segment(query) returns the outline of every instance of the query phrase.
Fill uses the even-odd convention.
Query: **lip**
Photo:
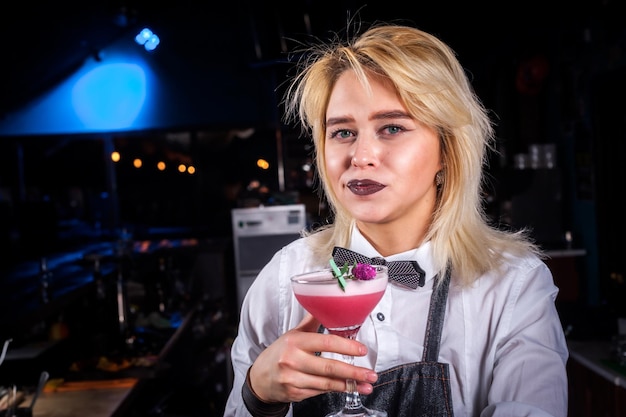
[[[346,185],[349,190],[353,193],[360,196],[370,195],[379,192],[387,186],[372,180],[366,179],[361,180],[353,180],[349,181]]]

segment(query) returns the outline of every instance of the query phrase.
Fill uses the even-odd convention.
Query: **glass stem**
[[[353,379],[346,379],[346,392],[344,409],[354,410],[361,409],[362,407],[360,396],[357,389],[357,382]],[[350,355],[343,355],[344,361],[351,365],[355,364],[354,363],[354,356]],[[349,339],[354,340],[356,337],[356,332],[348,336]]]

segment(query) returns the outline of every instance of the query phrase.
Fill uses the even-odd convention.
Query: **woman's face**
[[[436,200],[435,174],[441,169],[440,145],[438,136],[434,130],[413,119],[402,104],[392,85],[375,76],[370,76],[371,94],[357,79],[351,69],[343,73],[337,81],[331,93],[326,115],[325,155],[327,178],[339,201],[355,218],[360,227],[370,227],[376,225],[388,225],[399,226],[408,232],[418,227],[421,231],[430,223]]]

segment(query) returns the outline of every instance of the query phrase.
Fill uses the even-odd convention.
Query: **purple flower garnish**
[[[376,268],[371,265],[355,263],[351,266],[346,262],[341,268],[336,265],[335,261],[331,258],[329,261],[333,275],[338,281],[341,288],[345,291],[346,285],[346,279],[357,280],[371,280],[375,278],[376,274]]]
[[[357,264],[352,268],[352,273],[355,279],[360,280],[370,280],[375,278],[376,274],[376,268],[368,264]]]

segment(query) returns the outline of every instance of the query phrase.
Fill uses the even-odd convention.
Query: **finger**
[[[315,349],[315,352],[325,352],[351,356],[363,356],[367,354],[368,350],[366,346],[360,342],[335,335],[327,334],[318,334],[314,335],[309,335],[306,341],[307,345],[310,349]]]
[[[346,381],[344,379],[353,379],[359,382],[370,383],[376,382],[378,378],[377,373],[371,369],[350,364],[341,359],[313,356],[310,355],[299,360],[301,364],[300,372],[315,378],[321,377],[326,380],[326,384],[330,384],[332,380]],[[328,391],[338,388],[325,385],[317,379],[317,384],[313,388],[323,391]],[[296,381],[289,381],[301,387],[306,387],[303,381],[301,385]]]
[[[306,335],[311,337],[310,342],[305,349],[311,352],[331,352],[344,355],[359,356],[364,356],[367,352],[367,347],[359,342],[339,336],[318,333],[320,337],[315,337],[311,335]],[[321,323],[308,312],[298,325],[291,330],[295,331],[317,333]]]
[[[307,312],[305,316],[301,321],[294,329],[307,332],[317,332],[321,324],[314,316]]]
[[[304,374],[297,375],[297,378],[283,385],[287,388],[287,394],[289,398],[299,401],[306,398],[329,392],[342,392],[346,390],[346,383],[345,379],[337,378],[329,378],[304,373]]]
[[[360,394],[365,395],[371,394],[373,391],[373,385],[369,383],[360,382],[358,383],[357,384],[357,389]]]
[[[321,333],[319,331],[321,324],[316,318],[308,312],[298,325],[286,334],[291,338],[291,342],[297,343],[300,348],[310,352],[332,352],[346,355],[361,356],[366,354],[367,348],[359,342],[354,341],[338,336]],[[302,342],[301,338],[301,332],[306,332],[305,338]]]
[[[313,375],[305,374],[299,376],[298,380],[292,384],[288,384],[287,394],[291,401],[300,401],[306,398],[329,392],[347,392],[347,384],[345,379],[317,377]],[[373,388],[372,384],[365,382],[357,382],[357,390],[360,394],[367,395],[373,393]]]

